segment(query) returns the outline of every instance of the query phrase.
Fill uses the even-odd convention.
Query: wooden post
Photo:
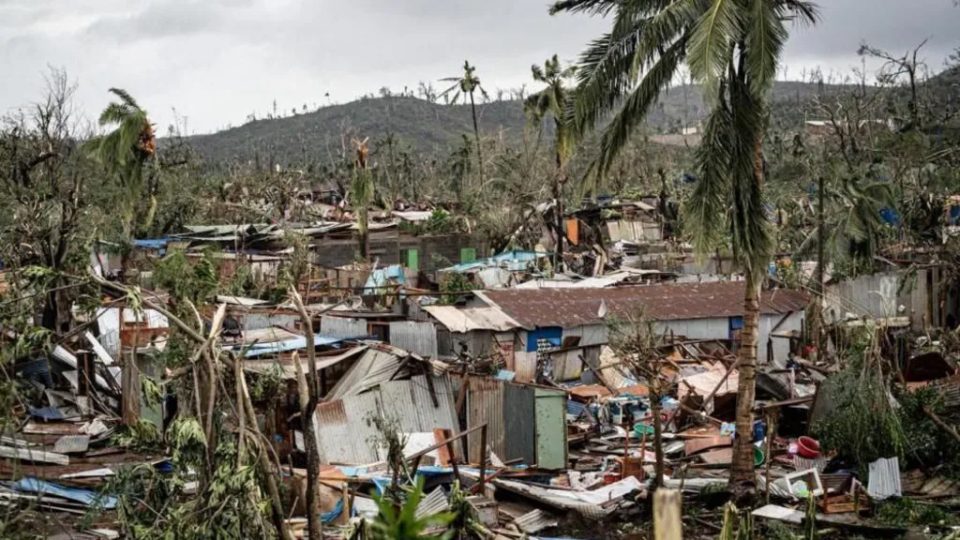
[[[92,382],[96,376],[94,364],[92,359],[93,353],[88,350],[81,350],[76,353],[77,363],[77,378],[78,382],[77,401],[77,405],[81,415],[86,416],[90,415],[92,411],[90,399],[90,393]]]
[[[767,417],[767,434],[766,446],[764,479],[765,489],[765,502],[769,505],[770,497],[770,474],[772,458],[772,442],[776,432],[779,413],[779,409],[775,408],[768,412]]]
[[[487,426],[485,423],[481,429],[481,443],[480,458],[479,487],[481,495],[485,493],[484,489],[485,487],[485,469],[487,461]]]
[[[674,489],[661,488],[654,493],[654,540],[682,540],[681,501],[680,492]]]

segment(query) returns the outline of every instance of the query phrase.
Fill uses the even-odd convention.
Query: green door
[[[419,254],[417,249],[408,249],[407,252],[406,263],[406,267],[415,271],[419,271]]]
[[[465,247],[460,249],[460,264],[467,263],[476,261],[476,248],[470,247]]]
[[[536,387],[535,393],[536,439],[537,466],[544,469],[566,469],[567,462],[566,393]]]

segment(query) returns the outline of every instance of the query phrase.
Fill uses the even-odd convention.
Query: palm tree
[[[462,76],[445,78],[440,81],[455,83],[440,94],[442,98],[452,95],[448,102],[455,103],[462,98],[470,104],[478,161],[478,171],[481,189],[484,183],[482,155],[474,93],[479,91],[484,98],[488,98],[487,92],[481,85],[480,79],[475,74],[476,68],[465,61],[463,66],[464,72]]]
[[[111,131],[104,135],[93,139],[87,144],[93,157],[106,168],[109,173],[117,177],[121,186],[126,192],[126,207],[124,223],[125,234],[133,234],[135,209],[140,198],[142,188],[144,166],[156,156],[157,145],[154,130],[146,111],[142,109],[131,95],[122,89],[112,88],[108,91],[119,98],[119,102],[111,102],[101,113],[98,122],[101,127],[112,127]],[[143,225],[147,227],[152,220],[156,206],[155,194],[151,192],[149,208],[145,215]]]
[[[709,253],[725,230],[729,235],[733,253],[745,275],[744,320],[739,357],[739,383],[731,486],[749,492],[754,479],[752,432],[760,290],[766,265],[772,252],[772,241],[763,207],[764,160],[762,151],[765,131],[767,95],[775,77],[781,52],[788,36],[787,23],[792,19],[813,23],[817,17],[816,5],[804,0],[640,0],[629,2],[614,0],[558,0],[550,12],[580,12],[613,17],[612,30],[592,42],[582,56],[573,108],[573,120],[578,131],[586,131],[613,112],[613,117],[603,131],[593,171],[602,177],[662,92],[676,76],[683,61],[687,63],[692,78],[700,83],[711,108],[696,159],[700,179],[685,209],[685,222],[700,253]]]
[[[556,54],[541,66],[533,65],[531,69],[534,81],[547,85],[540,92],[530,95],[525,101],[525,108],[531,119],[538,127],[542,126],[542,120],[548,115],[552,116],[555,130],[554,149],[556,168],[553,187],[555,202],[557,238],[555,268],[560,269],[563,262],[563,246],[565,234],[562,197],[564,184],[566,180],[566,164],[573,151],[575,140],[573,125],[566,113],[569,102],[570,90],[564,85],[574,76],[576,71],[574,67],[563,68]]]
[[[883,211],[896,207],[893,187],[890,182],[857,176],[845,176],[838,179],[835,185],[823,185],[824,231],[822,241],[827,260],[854,265],[861,263],[871,264],[878,249],[882,232],[888,226],[883,217]],[[797,251],[806,252],[811,246],[817,245],[819,228],[812,230]]]
[[[369,261],[369,245],[368,216],[369,206],[372,202],[374,197],[374,187],[371,173],[367,168],[367,158],[368,154],[367,139],[361,140],[353,140],[356,147],[356,158],[350,192],[350,203],[357,215],[358,233],[358,239],[360,255],[365,261]]]

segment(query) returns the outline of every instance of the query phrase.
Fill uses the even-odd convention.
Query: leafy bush
[[[831,413],[812,426],[813,433],[818,436],[824,449],[830,451],[836,451],[842,456],[854,460],[864,473],[868,464],[880,458],[898,457],[902,459],[905,455],[906,441],[904,430],[890,393],[888,381],[881,366],[879,351],[874,347],[873,328],[867,328],[863,334],[854,337],[846,365],[843,370],[829,379],[821,388],[833,409]]]
[[[423,497],[423,481],[422,476],[408,495],[402,506],[398,508],[390,497],[385,496],[378,498],[379,513],[372,525],[372,537],[376,540],[446,540],[453,537],[453,530],[447,530],[439,534],[429,534],[430,529],[441,528],[446,529],[457,515],[449,512],[444,512],[421,518],[416,517],[416,510]]]

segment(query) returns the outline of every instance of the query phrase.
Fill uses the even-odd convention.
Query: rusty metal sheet
[[[646,316],[656,320],[685,320],[742,316],[743,312],[744,282],[713,282],[709,283],[683,283],[631,286],[595,289],[560,288],[556,289],[512,289],[483,291],[483,296],[504,313],[525,328],[546,327],[571,327],[602,323],[606,316],[630,316],[642,308]],[[810,297],[802,291],[780,289],[761,293],[761,314],[784,314],[805,309]]]

